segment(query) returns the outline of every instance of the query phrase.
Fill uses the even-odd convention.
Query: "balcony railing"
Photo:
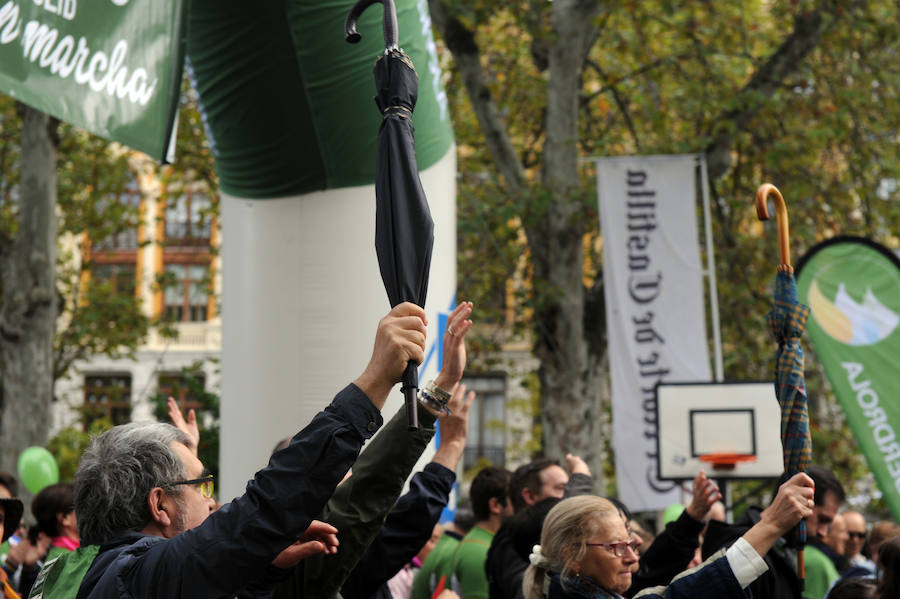
[[[153,329],[148,337],[147,349],[159,350],[166,348],[187,348],[211,350],[221,350],[221,325],[219,321],[209,321],[207,322],[179,322],[171,325],[176,332],[176,336],[172,338],[162,336],[157,330]]]

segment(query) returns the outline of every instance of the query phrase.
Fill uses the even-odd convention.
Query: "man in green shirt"
[[[448,567],[458,545],[465,534],[469,532],[474,524],[474,517],[470,509],[460,506],[456,511],[453,522],[449,524],[445,531],[420,568],[415,574],[411,592],[411,599],[430,599],[440,581],[441,573]]]
[[[804,550],[805,554],[806,571],[805,586],[803,595],[805,599],[823,599],[831,586],[839,577],[839,573],[831,559],[815,545],[807,545]]]
[[[840,505],[845,501],[845,490],[831,470],[812,464],[806,472],[815,480],[815,490],[813,516],[807,518],[808,544],[805,549],[805,584],[803,594],[803,599],[823,599],[833,582],[839,578],[838,572],[831,558],[824,552],[828,550],[826,543],[829,527],[837,515]]]
[[[459,543],[448,566],[440,573],[446,575],[447,587],[457,592],[462,599],[487,599],[489,595],[489,587],[484,565],[492,539],[504,519],[512,514],[512,506],[508,496],[509,471],[495,467],[487,467],[480,471],[473,480],[469,493],[476,522],[474,526]]]

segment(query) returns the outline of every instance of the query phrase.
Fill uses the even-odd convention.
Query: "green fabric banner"
[[[92,132],[144,152],[164,162],[172,135],[180,89],[184,51],[184,27],[187,3],[178,0],[0,0],[0,90],[37,109]]]
[[[289,0],[249,3],[244,0],[192,0],[187,48],[188,68],[200,98],[222,190],[237,197],[258,199],[291,196],[327,189],[372,184],[375,178],[377,135],[382,116],[374,102],[373,64],[384,48],[381,4],[377,4],[365,11],[357,24],[363,40],[353,45],[344,41],[344,22],[355,0]],[[445,156],[453,141],[447,98],[443,88],[427,0],[396,0],[400,47],[410,56],[419,75],[418,98],[413,117],[418,168],[423,171]]]
[[[867,239],[851,237],[839,237],[815,246],[799,261],[797,278],[800,300],[812,308],[807,329],[816,354],[847,417],[849,425],[870,467],[894,518],[900,521],[900,403],[896,399],[900,386],[900,259],[889,250]]]

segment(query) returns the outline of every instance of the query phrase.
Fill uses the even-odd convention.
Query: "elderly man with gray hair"
[[[255,584],[264,586],[309,555],[336,552],[336,528],[312,518],[320,512],[360,452],[363,443],[383,424],[380,412],[393,385],[399,381],[408,361],[423,362],[426,319],[421,307],[401,303],[379,322],[372,357],[363,374],[339,393],[332,402],[249,482],[244,495],[213,512],[212,477],[197,457],[190,437],[170,424],[136,423],[115,427],[96,438],[82,459],[75,480],[75,502],[82,547],[44,566],[30,597],[77,597],[81,599],[204,597],[251,596]]]

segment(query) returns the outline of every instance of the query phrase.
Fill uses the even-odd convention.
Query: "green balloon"
[[[683,505],[677,503],[668,506],[664,511],[662,517],[663,525],[667,524],[678,519],[678,518],[685,509]]]
[[[56,484],[59,480],[59,470],[55,459],[51,453],[42,447],[34,446],[27,448],[20,454],[17,465],[19,477],[25,486],[31,493],[36,494],[49,485]]]

